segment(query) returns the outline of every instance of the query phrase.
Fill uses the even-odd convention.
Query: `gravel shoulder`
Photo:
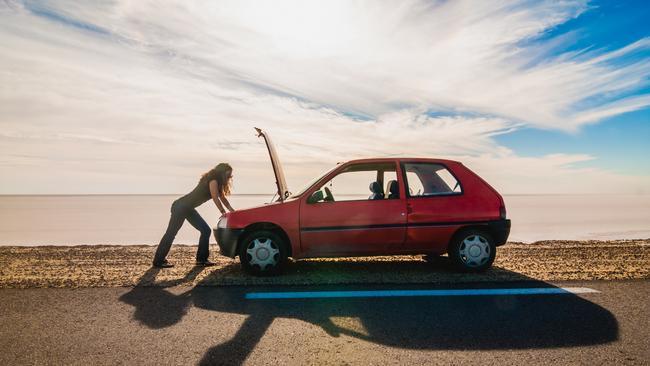
[[[510,243],[498,248],[494,267],[483,274],[466,274],[454,272],[445,257],[433,263],[426,262],[422,256],[397,256],[307,259],[290,262],[284,276],[260,278],[243,274],[238,261],[218,255],[218,247],[211,246],[212,258],[218,265],[202,270],[194,266],[195,246],[175,245],[168,258],[177,267],[163,270],[153,270],[150,265],[156,246],[139,245],[127,246],[68,246],[0,247],[0,288],[37,288],[44,287],[67,288],[92,287],[157,286],[289,285],[397,283],[428,283],[537,280],[548,281],[650,279],[650,239],[608,241],[542,241],[530,244]]]

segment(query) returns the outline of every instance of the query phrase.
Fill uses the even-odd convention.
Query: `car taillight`
[[[499,209],[500,213],[500,218],[502,219],[506,219],[506,209],[504,204],[502,202]]]

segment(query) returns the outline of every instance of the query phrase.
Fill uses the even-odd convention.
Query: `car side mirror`
[[[307,201],[309,203],[316,203],[320,201],[324,200],[324,196],[322,191],[321,190],[317,190],[311,195]]]

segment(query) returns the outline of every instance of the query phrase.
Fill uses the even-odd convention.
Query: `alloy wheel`
[[[460,244],[458,251],[461,259],[466,266],[474,268],[475,267],[479,267],[485,264],[490,259],[491,251],[490,244],[486,238],[476,233],[465,238]]]
[[[259,266],[261,271],[265,271],[269,267],[275,267],[279,261],[280,251],[277,245],[269,238],[257,238],[251,241],[246,250],[247,255],[251,257],[249,261],[250,265],[255,265]]]

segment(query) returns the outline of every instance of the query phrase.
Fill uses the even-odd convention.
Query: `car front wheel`
[[[259,230],[251,233],[244,238],[239,249],[239,253],[240,261],[245,271],[257,276],[276,275],[281,273],[287,261],[287,255],[286,244],[282,238],[274,232],[265,230]]]
[[[467,230],[462,232],[453,239],[449,249],[449,257],[457,269],[466,272],[479,272],[484,271],[490,267],[495,259],[496,251],[496,247],[491,236],[484,231],[476,230]]]

